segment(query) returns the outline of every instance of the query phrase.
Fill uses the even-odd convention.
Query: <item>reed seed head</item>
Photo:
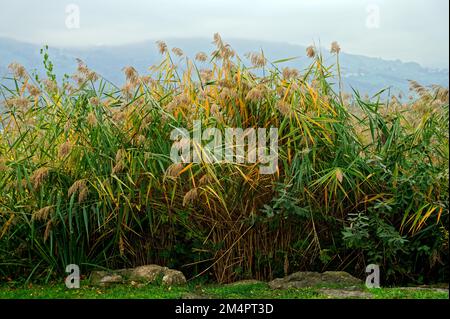
[[[331,48],[330,52],[335,54],[339,54],[341,50],[340,46],[337,41],[333,41],[331,44]]]
[[[264,95],[264,91],[263,87],[258,85],[250,90],[247,94],[245,98],[247,101],[256,102],[260,101],[263,99]]]
[[[246,54],[246,57],[249,58],[253,66],[256,67],[260,68],[265,66],[266,64],[266,59],[262,53],[259,53],[254,52]]]
[[[311,45],[312,46],[308,46],[306,50],[307,57],[312,58],[314,58],[316,55],[315,47]]]
[[[60,158],[61,157],[64,157],[69,154],[72,148],[72,145],[68,139],[67,141],[60,145],[58,154]]]
[[[206,53],[202,52],[200,52],[196,54],[195,59],[200,62],[205,62],[207,60],[208,56],[207,57]]]
[[[156,41],[157,46],[160,54],[162,55],[166,53],[167,53],[168,47],[167,49],[167,44],[163,41],[157,40],[159,41]]]
[[[183,207],[187,207],[186,206],[191,204],[197,199],[198,195],[198,193],[197,188],[194,188],[187,192],[183,198],[183,204],[182,202]]]
[[[89,190],[88,188],[86,179],[82,179],[74,182],[70,188],[68,190],[68,195],[69,199],[72,195],[78,193],[78,202],[80,203],[84,201],[87,198]]]
[[[33,213],[31,218],[32,220],[41,221],[47,221],[50,214],[53,210],[54,206],[52,205],[44,207]]]
[[[8,67],[13,74],[14,78],[19,79],[24,79],[27,77],[27,73],[25,67],[18,63],[14,62],[15,63],[11,63]]]
[[[31,182],[34,188],[34,189],[38,189],[42,184],[49,174],[49,168],[45,167],[40,167],[40,168],[33,172],[33,173],[30,178],[30,182]]]
[[[183,163],[173,163],[167,168],[165,174],[167,177],[171,177],[174,178],[178,177],[180,173],[183,169],[184,167]]]
[[[97,124],[97,118],[94,112],[89,112],[89,113],[86,120],[87,120],[88,125],[92,127],[96,126]]]
[[[184,53],[180,48],[174,47],[172,50],[172,51],[176,56],[181,57],[185,54]]]

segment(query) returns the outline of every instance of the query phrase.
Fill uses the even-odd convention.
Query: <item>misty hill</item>
[[[448,70],[432,70],[411,62],[405,63],[399,60],[391,61],[359,55],[349,54],[342,52],[340,57],[342,73],[346,90],[350,91],[352,87],[363,93],[373,94],[386,87],[391,87],[393,93],[401,92],[408,93],[408,79],[416,80],[424,85],[437,84],[448,87],[449,79]],[[49,51],[51,59],[55,66],[56,73],[60,77],[64,74],[73,74],[76,69],[76,58],[80,58],[91,68],[115,84],[120,85],[125,81],[121,70],[124,66],[133,65],[140,73],[145,74],[150,66],[161,61],[161,57],[156,48],[154,40],[140,43],[118,46],[101,46],[86,48],[64,48],[50,47]],[[285,58],[298,57],[298,59],[280,64],[280,67],[288,66],[303,69],[312,61],[306,57],[304,46],[280,43],[251,40],[225,39],[243,59],[245,53],[262,49],[266,57],[272,61]],[[42,72],[42,58],[39,52],[41,48],[40,46],[4,38],[0,38],[0,77],[7,75],[7,66],[12,62],[18,62],[22,64],[29,70],[37,69],[38,72]],[[179,47],[192,59],[198,51],[213,52],[214,46],[209,39],[171,39],[167,40],[169,47]],[[335,58],[328,53],[328,49],[322,49],[326,65],[331,65],[335,64]]]

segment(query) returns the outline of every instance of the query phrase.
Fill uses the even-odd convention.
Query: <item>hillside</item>
[[[399,60],[391,61],[359,55],[347,54],[344,47],[341,56],[341,66],[346,90],[350,91],[352,87],[363,93],[374,94],[385,87],[392,87],[392,92],[396,93],[400,91],[406,94],[408,90],[408,79],[418,80],[422,85],[438,84],[448,88],[448,70],[432,70],[411,62],[406,63]],[[66,73],[73,74],[76,69],[76,58],[80,58],[91,68],[112,82],[120,85],[124,83],[124,77],[121,68],[130,65],[134,66],[139,72],[143,73],[152,65],[161,61],[153,40],[141,43],[118,46],[100,46],[80,49],[72,48],[50,48],[51,59],[54,63],[56,72],[59,77]],[[281,65],[302,69],[309,65],[310,61],[305,54],[305,47],[291,44],[248,40],[229,39],[228,41],[241,57],[246,53],[261,48],[268,59],[273,60],[295,57],[299,58]],[[0,37],[0,75],[4,76],[7,71],[7,66],[14,61],[21,63],[30,70],[42,65],[39,46]],[[188,56],[193,57],[199,51],[211,52],[214,48],[211,40],[207,39],[191,38],[193,39],[167,39],[169,46],[181,48]],[[328,66],[335,62],[330,56],[326,47],[322,51]]]

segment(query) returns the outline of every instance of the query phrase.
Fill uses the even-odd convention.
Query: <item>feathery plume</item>
[[[137,71],[134,67],[130,66],[127,66],[122,69],[125,75],[126,79],[126,81],[133,84],[137,84],[139,81],[139,76]]]
[[[10,109],[14,107],[18,108],[22,110],[27,110],[31,103],[29,99],[24,97],[12,97],[14,98],[10,98],[4,101],[4,105],[8,108]]]
[[[180,48],[174,47],[172,50],[172,51],[176,56],[180,57],[184,55],[184,53]]]
[[[50,232],[52,228],[53,223],[51,219],[47,221],[46,226],[44,233],[44,241],[45,243],[48,238],[50,234]]]
[[[183,204],[182,202],[183,207],[187,206],[188,204],[192,204],[198,196],[197,188],[193,188],[193,189],[187,192],[183,198]]]
[[[266,64],[266,60],[263,54],[261,53],[251,52],[253,53],[250,53],[246,54],[246,57],[249,58],[253,66],[258,67],[264,67]]]
[[[27,86],[28,93],[29,91],[30,96],[34,97],[35,99],[39,97],[41,93],[40,89],[37,87],[33,85],[29,84]]]
[[[299,72],[298,70],[293,68],[285,67],[282,72],[283,76],[283,78],[288,80],[291,79],[299,77]]]
[[[207,174],[204,174],[199,180],[199,186],[204,186],[210,184],[214,181],[212,177]]]
[[[72,148],[72,145],[68,139],[67,141],[60,145],[58,153],[59,157],[64,157],[69,154]]]
[[[50,213],[53,211],[54,206],[52,205],[44,207],[33,213],[31,218],[32,220],[41,221],[47,221]]]
[[[281,111],[279,112],[285,116],[290,115],[291,111],[292,112],[290,104],[282,100],[279,100],[276,105],[278,110]]]
[[[14,62],[7,67],[13,72],[14,78],[19,79],[23,79],[27,77],[27,73],[25,67],[24,68],[21,64]]]
[[[33,172],[33,173],[30,178],[30,181],[35,189],[38,189],[42,184],[49,174],[49,168],[45,167],[40,167],[40,168]]]
[[[311,45],[306,48],[306,51],[307,57],[312,58],[314,58],[316,55],[315,47]]]
[[[159,41],[156,41],[157,46],[160,54],[162,55],[166,53],[167,51],[167,44],[163,41],[157,40]]]
[[[184,167],[183,163],[173,163],[166,169],[165,174],[168,177],[178,177],[178,176]]]
[[[264,90],[262,86],[258,85],[250,90],[247,94],[245,98],[248,101],[257,102],[263,99],[264,95]]]
[[[80,203],[84,201],[87,198],[89,189],[88,191],[87,183],[85,179],[81,179],[74,182],[70,188],[68,190],[68,195],[69,199],[72,195],[78,193],[78,202]]]
[[[97,124],[97,118],[94,112],[89,112],[89,113],[86,120],[87,120],[88,125],[92,127],[96,126]]]
[[[195,59],[200,62],[205,62],[207,60],[208,56],[203,52],[200,52],[196,54]]]
[[[333,41],[331,44],[331,48],[330,52],[332,53],[339,54],[341,50],[340,46],[337,41]]]

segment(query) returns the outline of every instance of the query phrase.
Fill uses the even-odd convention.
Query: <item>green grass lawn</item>
[[[97,287],[91,286],[82,283],[80,289],[67,289],[64,284],[53,285],[22,287],[16,287],[0,286],[0,299],[68,299],[94,299],[98,298],[111,299],[174,299],[198,297],[228,299],[226,298],[275,299],[318,299],[329,298],[321,288],[312,288],[281,290],[271,290],[265,283],[235,285],[203,285],[189,284],[185,286],[177,287],[163,287],[155,285],[146,285],[138,287],[129,285],[121,285],[109,287]],[[368,294],[371,298],[382,299],[449,299],[448,292],[437,291],[430,289],[407,289],[391,288],[369,289],[362,287],[359,291]]]

